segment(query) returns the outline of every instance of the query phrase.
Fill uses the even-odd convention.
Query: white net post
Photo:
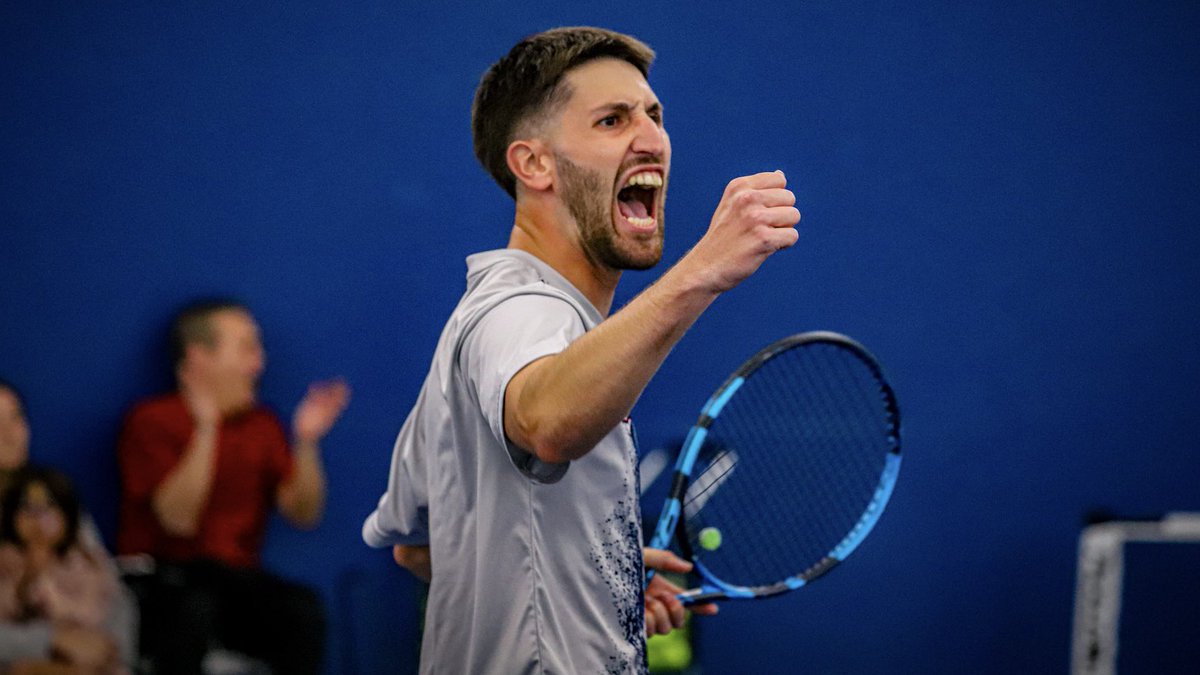
[[[1158,521],[1112,521],[1089,526],[1082,531],[1079,547],[1072,652],[1072,675],[1116,675],[1120,615],[1124,569],[1124,545],[1130,542],[1168,543],[1173,542],[1200,543],[1200,513],[1173,513]]]

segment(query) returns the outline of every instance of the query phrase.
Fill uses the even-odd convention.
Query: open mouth
[[[656,206],[658,193],[664,184],[662,174],[657,170],[646,170],[632,174],[617,194],[617,208],[622,217],[636,229],[654,229],[656,225]]]

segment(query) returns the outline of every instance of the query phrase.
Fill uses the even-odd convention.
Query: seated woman
[[[13,672],[56,672],[55,661],[62,667],[61,672],[74,672],[74,667],[81,666],[89,672],[114,673],[127,672],[122,665],[116,639],[120,619],[120,585],[108,555],[103,549],[80,536],[80,507],[74,488],[66,476],[52,469],[26,466],[11,474],[0,502],[0,622],[47,621],[58,629],[108,637],[108,648],[91,654],[90,663],[79,663],[70,653],[53,653],[49,662],[38,659],[13,664]]]

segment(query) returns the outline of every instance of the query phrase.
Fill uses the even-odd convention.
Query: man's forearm
[[[282,514],[294,524],[305,527],[315,526],[322,519],[326,497],[326,481],[319,448],[315,441],[297,440],[293,450],[293,471],[288,481],[280,489],[278,505]]]
[[[173,535],[187,537],[195,534],[211,490],[216,461],[217,425],[197,425],[190,442],[179,462],[156,489],[152,499],[153,508],[161,526]]]
[[[547,462],[575,460],[588,452],[626,416],[671,349],[719,294],[704,287],[686,268],[677,266],[617,313],[572,343],[565,351],[530,364],[517,389],[506,392],[506,427],[512,440]]]

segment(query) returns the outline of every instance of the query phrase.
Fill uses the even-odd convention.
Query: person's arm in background
[[[295,412],[293,419],[293,468],[291,474],[278,488],[275,501],[281,513],[293,524],[302,527],[312,527],[319,523],[324,511],[327,486],[319,444],[339,417],[349,401],[350,390],[344,381],[312,384]]]
[[[216,453],[221,415],[214,397],[194,378],[185,371],[180,371],[180,390],[194,421],[193,434],[179,460],[154,489],[151,502],[154,513],[163,529],[174,536],[190,537],[195,535],[210,493],[216,465]]]
[[[80,543],[103,568],[105,573],[112,579],[116,590],[110,609],[104,623],[104,628],[112,638],[119,654],[120,662],[132,668],[137,662],[137,633],[139,626],[139,615],[136,597],[122,579],[121,569],[104,544],[98,528],[90,513],[84,512],[80,517],[79,535]]]

